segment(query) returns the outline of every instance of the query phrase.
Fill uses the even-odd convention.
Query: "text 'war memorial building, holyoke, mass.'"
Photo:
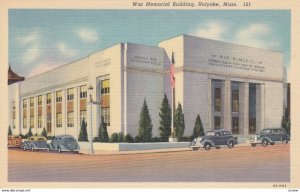
[[[139,118],[144,99],[147,102],[153,125],[152,136],[159,136],[159,113],[164,94],[166,94],[170,104],[172,99],[172,86],[170,81],[169,72],[173,53],[175,64],[175,104],[181,103],[185,119],[185,136],[192,135],[196,117],[200,114],[205,131],[220,129],[230,130],[234,134],[248,136],[268,127],[280,127],[284,108],[284,85],[286,77],[283,61],[283,54],[272,51],[185,35],[181,35],[161,42],[156,46],[151,46],[128,43],[121,43],[92,54],[86,57],[76,61],[46,72],[9,85],[9,125],[11,126],[13,135],[26,134],[31,127],[33,134],[41,134],[44,127],[50,136],[66,134],[78,137],[82,119],[86,119],[88,127],[92,124],[93,136],[97,135],[102,115],[107,125],[109,134],[122,132],[134,136],[138,134]],[[88,89],[89,85],[93,86],[92,98],[101,104],[92,105],[92,110],[88,109],[89,98]]]

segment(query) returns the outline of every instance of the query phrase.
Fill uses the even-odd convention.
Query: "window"
[[[214,91],[214,110],[217,112],[221,112],[221,88],[215,88]]]
[[[80,86],[80,98],[86,98],[87,96],[87,87],[85,84],[84,86]]]
[[[232,112],[239,112],[239,90],[232,90]]]
[[[30,107],[34,107],[34,97],[31,97],[30,100]]]
[[[102,115],[104,119],[104,123],[105,122],[107,126],[110,126],[110,108],[108,107],[104,107],[102,108],[101,109],[101,115]]]
[[[62,91],[57,91],[56,94],[56,102],[58,103],[62,102]]]
[[[109,94],[110,92],[110,83],[109,79],[105,80],[102,80],[101,83],[101,94]]]
[[[35,124],[34,126],[34,116],[30,116],[30,128],[34,128]]]
[[[42,104],[42,95],[38,96],[38,106],[41,106]]]
[[[51,113],[48,113],[47,116],[47,132],[50,133],[51,133],[52,126],[51,122],[52,118],[51,117]]]
[[[38,128],[42,128],[42,115],[39,115],[38,118]]]
[[[83,119],[84,119],[86,123],[87,119],[86,118],[86,110],[81,110],[80,113],[80,127]]]
[[[62,127],[62,113],[57,113],[56,116],[56,127]]]
[[[27,128],[27,117],[25,117],[27,116],[23,117],[23,127],[24,129]]]
[[[215,116],[214,119],[214,125],[215,129],[220,129],[221,127],[221,117],[219,116]]]
[[[74,95],[73,88],[71,88],[67,90],[67,100],[69,101],[74,99]]]
[[[232,117],[232,133],[235,134],[239,134],[239,117]]]
[[[74,127],[74,113],[72,112],[68,112],[67,115],[67,123],[68,127]]]
[[[27,109],[27,99],[23,99],[23,109]]]
[[[47,96],[47,101],[46,102],[47,104],[51,104],[51,98],[52,100],[51,95],[51,93],[48,93]]]

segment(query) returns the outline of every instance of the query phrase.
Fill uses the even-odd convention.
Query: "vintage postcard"
[[[50,1],[33,1],[1,1],[1,109],[1,189],[11,191],[17,189],[28,190],[38,188],[114,188],[118,187],[217,188],[266,188],[299,191],[299,121],[297,117],[299,90],[298,86],[299,62],[299,3],[295,1],[151,1]]]

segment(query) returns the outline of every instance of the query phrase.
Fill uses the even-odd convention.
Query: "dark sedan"
[[[238,138],[233,136],[231,132],[226,130],[214,130],[216,131],[211,131],[207,132],[207,134],[201,138],[197,138],[192,141],[190,147],[194,149],[192,150],[197,150],[202,147],[204,147],[204,149],[208,151],[211,147],[215,147],[218,149],[223,145],[225,145],[229,147],[229,148],[233,148],[237,143],[238,145]]]

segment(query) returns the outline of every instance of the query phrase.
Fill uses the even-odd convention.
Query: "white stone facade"
[[[284,90],[283,92],[284,78],[283,55],[276,52],[184,35],[161,42],[158,47],[126,43],[121,43],[90,55],[82,59],[17,83],[9,85],[9,125],[14,126],[12,130],[15,135],[27,133],[30,125],[30,98],[34,98],[34,125],[31,132],[41,134],[43,127],[47,127],[51,110],[51,131],[48,135],[68,134],[78,137],[80,129],[80,119],[82,111],[86,111],[86,118],[88,126],[90,126],[89,97],[81,98],[80,87],[92,85],[94,89],[92,96],[95,101],[103,101],[109,109],[109,116],[110,123],[108,127],[109,134],[121,132],[135,136],[138,132],[139,115],[145,98],[147,102],[153,125],[152,136],[159,136],[159,116],[160,106],[165,93],[171,104],[171,87],[169,79],[169,68],[173,51],[175,62],[175,103],[181,102],[185,118],[185,136],[191,136],[197,114],[200,114],[203,125],[206,131],[221,127],[229,130],[238,127],[234,132],[240,135],[248,135],[257,132],[266,127],[276,127],[280,126],[283,110]],[[101,105],[92,105],[92,120],[93,136],[97,135],[103,109]],[[109,93],[105,96],[101,91],[101,81],[109,79]],[[57,112],[62,114],[62,126],[57,128]],[[57,105],[56,98],[57,91],[62,91],[61,101]],[[67,91],[71,88],[75,96],[69,101]],[[37,127],[39,114],[42,116],[42,128]],[[67,126],[72,122],[72,118],[68,118],[68,113],[73,113],[73,126]],[[47,104],[47,96],[51,92],[51,104]],[[42,94],[42,104],[38,107],[38,98]],[[23,108],[23,100],[27,99],[27,109]],[[255,119],[255,130],[250,129],[254,121],[249,119]],[[24,128],[24,117],[28,127]]]

